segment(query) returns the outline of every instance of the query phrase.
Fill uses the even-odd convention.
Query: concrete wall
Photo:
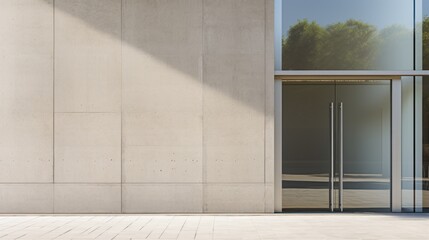
[[[2,0],[0,4],[0,133],[0,213],[132,213],[173,212],[274,212],[274,151],[273,94],[274,90],[273,17],[273,0]]]

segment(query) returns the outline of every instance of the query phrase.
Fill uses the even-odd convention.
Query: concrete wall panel
[[[123,184],[123,212],[126,213],[193,213],[202,212],[202,186],[198,184]]]
[[[274,211],[274,197],[275,199],[274,193],[275,189],[274,188],[274,184],[270,183],[266,183],[265,188],[265,212],[269,213],[273,213]]]
[[[225,182],[226,183],[255,183],[264,181],[264,153],[261,149],[250,146],[205,146],[205,152],[207,161],[206,165],[207,173],[207,183]]]
[[[265,181],[269,183],[274,183],[274,83],[273,79],[274,73],[274,0],[266,0],[266,44],[265,48],[266,52],[265,65],[266,72],[265,81],[266,86],[265,89],[265,94],[266,98],[265,105],[265,149],[265,165],[266,163]]]
[[[274,173],[275,169],[274,164],[274,151],[275,147],[274,134],[275,130],[274,129],[274,83],[273,79],[274,73],[274,0],[266,0],[265,3],[266,18],[265,23],[266,34],[265,41],[265,49],[266,53],[265,60],[265,98],[266,96],[265,105],[265,180],[266,184],[265,201],[266,205],[265,212],[274,212]]]
[[[265,105],[265,2],[258,0],[223,1],[219,0],[205,0],[204,5],[204,63],[203,67],[204,85],[204,150],[206,166],[206,179],[208,183],[221,182],[229,183],[240,182],[264,182],[264,171]]]
[[[55,122],[55,182],[60,183],[120,183],[121,179],[121,121],[119,113],[56,113]]]
[[[123,161],[124,165],[123,178],[125,182],[143,183],[166,182],[201,182],[202,174],[202,101],[201,67],[202,39],[202,3],[198,0],[162,1],[145,0],[147,1],[125,0],[123,4],[123,142]]]
[[[172,55],[162,55],[154,57],[131,46],[124,46],[123,89],[123,110],[126,112],[138,112],[157,111],[161,110],[174,113],[179,112],[185,112],[190,113],[199,111],[201,116],[201,55],[188,54],[182,55],[179,53]]]
[[[194,113],[184,112],[171,112],[167,110],[161,110],[157,111],[152,111],[136,113],[127,112],[123,114],[123,133],[124,137],[123,141],[125,146],[199,146],[201,149],[201,140],[202,136],[201,125],[202,122],[200,116]]]
[[[55,6],[56,11],[55,18],[55,112],[121,112],[121,0],[55,0]]]
[[[204,54],[228,55],[231,54],[265,54],[265,0],[236,0],[232,1],[218,0],[204,0]]]
[[[55,184],[55,197],[54,195],[55,204],[54,209],[55,213],[121,213],[121,184]]]
[[[53,213],[53,184],[0,184],[0,213]]]
[[[185,146],[127,146],[123,156],[124,160],[124,170],[123,181],[127,183],[136,183],[140,182],[157,183],[202,183],[202,163],[201,159],[202,151],[201,147]]]
[[[201,53],[201,36],[202,2],[199,0],[177,0],[173,1],[167,0],[123,0],[123,39],[125,43],[135,48],[135,50],[151,55],[155,58],[160,56],[177,55],[197,55]]]
[[[0,0],[0,118],[0,213],[74,213],[237,212],[273,212],[273,91],[273,0],[56,0],[54,5],[53,0]]]
[[[205,212],[225,212],[223,213],[232,212],[236,213],[255,212],[265,212],[265,198],[264,194],[265,190],[264,184],[221,184],[211,185],[209,184],[205,186],[205,192],[206,200],[204,208]]]
[[[53,138],[53,118],[52,114],[53,102],[53,14],[52,1],[28,0],[5,0],[0,2],[0,114],[0,182],[15,183],[29,183],[52,182],[52,176],[53,152],[52,148]]]

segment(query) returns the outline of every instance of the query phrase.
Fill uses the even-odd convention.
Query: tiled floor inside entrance
[[[236,240],[243,239],[284,239],[307,240],[340,239],[393,239],[397,240],[416,239],[429,239],[429,214],[279,214],[275,215],[141,215],[102,215],[40,216],[0,216],[0,239],[31,239],[35,240],[48,239],[232,239]]]

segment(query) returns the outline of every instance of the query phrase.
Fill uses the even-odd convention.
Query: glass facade
[[[413,0],[328,0],[324,1],[316,0],[283,0],[282,7],[282,70],[413,70],[414,7]]]
[[[283,116],[283,163],[282,167],[283,183],[283,211],[390,211],[391,180],[391,151],[390,147],[391,131],[391,80],[356,80],[352,81],[334,80],[306,80],[298,81],[284,81],[283,86],[282,112]]]
[[[277,70],[365,70],[402,71],[429,70],[429,0],[281,0],[281,34],[277,34],[277,39],[281,39],[281,50]],[[429,212],[429,76],[401,77],[402,89],[401,95],[402,113],[402,147],[401,151],[402,191],[402,207],[405,212]],[[286,187],[297,189],[295,179],[294,186],[286,177]],[[326,201],[328,193],[320,191],[322,198]],[[285,135],[284,139],[297,143]],[[289,170],[284,168],[283,173],[290,174]],[[327,178],[326,170],[321,176]],[[289,151],[286,155],[294,152]]]
[[[417,84],[416,91],[420,91],[422,93],[416,96],[416,116],[421,118],[421,127],[417,124],[416,133],[416,144],[421,143],[421,147],[417,149],[419,152],[416,151],[416,167],[417,165],[416,174],[416,187],[417,193],[416,198],[417,206],[421,205],[421,210],[425,212],[429,212],[429,76],[425,76],[416,78]],[[429,70],[429,0],[418,1],[422,6],[416,6],[417,17],[416,22],[416,37],[418,41],[416,41],[416,58],[417,68],[420,68],[424,70]],[[417,55],[421,50],[421,56]]]
[[[422,194],[422,205],[423,211],[429,211],[429,80],[426,76],[423,81],[422,90],[423,95],[422,98],[422,131],[423,143],[422,149],[423,155],[422,159],[421,172],[422,177],[421,180],[421,184]]]

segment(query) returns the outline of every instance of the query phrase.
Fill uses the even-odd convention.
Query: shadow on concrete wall
[[[242,57],[248,55],[247,61],[239,62],[240,58],[232,59],[231,62],[211,61],[210,70],[225,76],[225,79],[218,79],[218,81],[205,81],[206,64],[205,60],[206,37],[211,37],[212,32],[203,31],[206,25],[203,10],[204,1],[196,0],[170,1],[148,1],[144,6],[149,6],[155,10],[146,16],[139,15],[138,7],[142,8],[142,3],[134,10],[130,4],[135,0],[107,0],[103,1],[81,0],[54,0],[56,14],[60,11],[74,17],[93,29],[121,41],[123,46],[126,44],[166,66],[177,71],[178,73],[187,75],[187,79],[193,79],[198,84],[203,82],[203,88],[209,88],[260,114],[265,114],[265,55],[259,54],[265,51],[265,44],[260,45],[260,49],[255,49],[256,54],[251,54],[249,50],[243,54],[238,50],[233,53]],[[242,44],[248,45],[262,34],[265,35],[265,29],[259,27],[266,22],[256,24],[250,19],[239,19],[234,11],[241,11],[239,4],[247,4],[243,1],[236,2],[237,9],[225,9],[237,21],[249,21],[249,23],[242,26],[238,25],[237,29],[244,30],[244,38],[236,39],[224,39],[230,36],[217,36],[223,42],[229,42],[229,47],[241,48]],[[196,74],[193,68],[186,64],[187,58],[199,58],[198,68],[200,72]],[[116,28],[111,25],[116,19],[120,21],[120,28]],[[142,34],[146,27],[150,27],[151,36]],[[187,56],[180,58],[170,56],[180,54]],[[182,26],[182,29],[171,29],[171,26]],[[160,48],[164,49],[163,54],[155,51]],[[219,16],[219,22],[225,21],[223,16]],[[43,0],[51,5],[53,0]],[[239,43],[245,38],[248,43]],[[201,18],[200,22],[195,22],[195,18]],[[218,54],[225,54],[225,49]],[[121,14],[117,13],[119,6]],[[259,10],[265,14],[265,9]],[[243,81],[247,76],[249,81]],[[183,24],[176,23],[181,20]],[[213,66],[215,62],[219,66]],[[124,58],[121,59],[124,65]],[[189,24],[187,29],[185,24]],[[215,55],[218,53],[209,53]]]

